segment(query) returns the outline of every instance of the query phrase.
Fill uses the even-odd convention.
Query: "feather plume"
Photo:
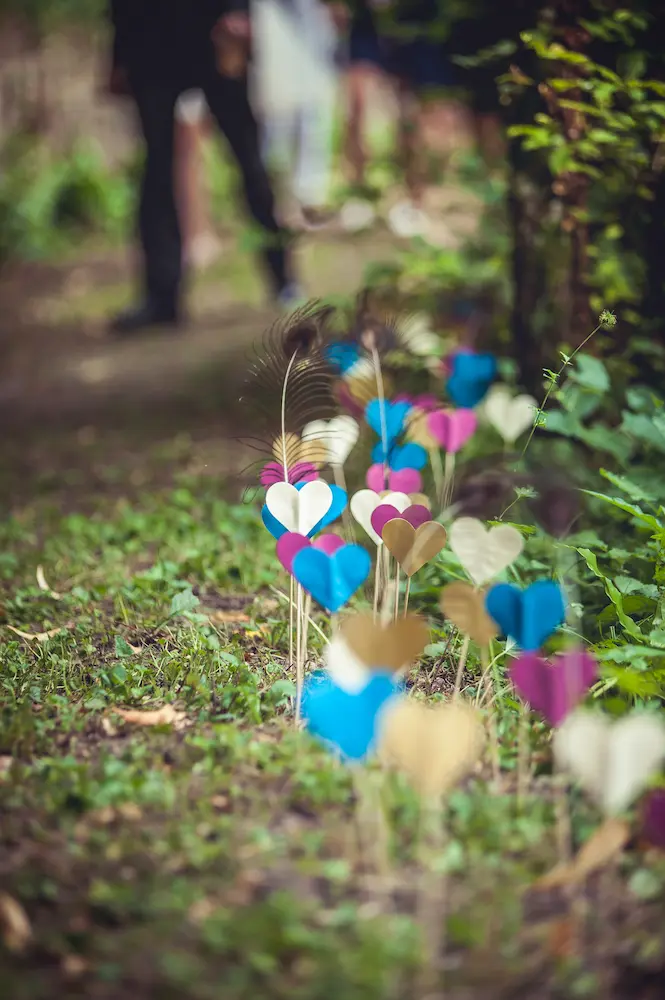
[[[289,468],[301,461],[309,461],[308,449],[301,439],[301,431],[306,424],[315,419],[331,419],[339,410],[333,391],[333,372],[323,353],[327,338],[327,326],[335,310],[318,302],[311,302],[288,317],[274,324],[253,350],[240,402],[243,417],[253,433],[241,439],[242,443],[256,451],[267,460],[276,460],[283,466],[286,480]]]

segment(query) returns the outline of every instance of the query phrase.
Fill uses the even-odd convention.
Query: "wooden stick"
[[[302,696],[303,674],[303,670],[300,656],[302,644],[302,623],[303,601],[303,587],[298,583],[297,592],[297,623],[296,646],[296,692],[295,723],[298,728],[300,721],[300,712]]]
[[[403,613],[405,618],[408,613],[408,607],[410,594],[411,578],[407,576]]]
[[[289,602],[289,666],[292,667],[294,662],[293,657],[294,641],[293,643],[294,611],[295,581],[294,577],[290,575]]]
[[[444,468],[444,484],[443,507],[447,507],[451,503],[454,487],[455,463],[455,453],[446,452]]]
[[[399,610],[399,596],[400,574],[400,569],[399,564],[396,567],[396,573],[394,585],[395,589],[394,596],[393,621],[396,621],[398,616]]]
[[[520,716],[518,722],[518,748],[517,771],[517,803],[518,809],[522,809],[528,788],[530,765],[530,757],[528,741],[529,733],[529,723],[530,707],[525,701],[521,706]]]
[[[342,518],[345,536],[348,543],[355,543],[355,535],[353,525],[349,514],[348,505],[343,509]],[[347,489],[344,470],[343,466],[332,465],[332,468],[335,484],[347,493]]]
[[[373,611],[373,616],[375,622],[377,620],[379,605],[380,582],[381,574],[381,546],[377,544],[374,574],[374,588]]]
[[[453,697],[455,699],[459,698],[461,690],[462,677],[468,654],[470,641],[470,637],[465,635],[463,640],[462,647],[458,664]]]
[[[429,451],[430,463],[432,469],[435,491],[435,498],[436,506],[443,510],[444,498],[444,473],[440,450],[438,448],[434,448]]]
[[[421,867],[419,874],[416,907],[417,917],[425,950],[424,961],[418,977],[417,997],[430,997],[443,1000],[443,986],[439,979],[439,961],[442,950],[445,945],[445,928],[446,874],[435,871],[435,862],[438,854],[443,851],[445,844],[445,833],[439,796],[421,799],[418,835],[418,857]]]
[[[490,658],[490,646],[482,647],[480,656],[482,673],[478,691],[485,681],[489,697],[487,710],[488,714],[488,723],[490,750],[490,756],[492,768],[493,782],[495,786],[495,791],[499,789],[501,782],[501,775],[498,730],[493,702],[492,691],[493,687],[490,676],[492,662]]]

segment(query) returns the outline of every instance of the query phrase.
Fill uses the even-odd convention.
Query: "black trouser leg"
[[[178,89],[168,85],[136,83],[132,87],[145,143],[146,157],[140,192],[139,231],[144,259],[144,280],[146,297],[159,310],[177,310],[182,271],[181,254],[181,238],[174,191],[174,112]]]
[[[280,292],[291,279],[289,271],[289,257],[286,247],[286,235],[277,222],[274,211],[274,196],[269,177],[261,155],[258,126],[249,103],[246,80],[229,79],[216,73],[205,85],[204,90],[209,107],[228,143],[241,171],[247,205],[253,217],[265,232],[266,244],[263,254],[275,291]]]

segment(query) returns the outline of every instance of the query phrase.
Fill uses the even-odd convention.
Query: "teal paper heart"
[[[360,545],[344,545],[331,555],[316,548],[303,549],[295,555],[292,565],[292,574],[307,592],[324,608],[332,613],[336,613],[365,581],[369,575],[371,564],[369,553]]]
[[[385,431],[389,444],[393,442],[403,430],[407,416],[413,406],[409,401],[388,402],[375,399],[368,403],[365,411],[367,422],[379,437],[383,436],[381,413],[383,408],[385,419]]]
[[[488,591],[485,600],[486,609],[505,635],[511,638],[525,651],[534,651],[539,649],[547,639],[565,620],[565,604],[560,586],[552,580],[542,580],[536,582],[523,591],[511,584],[497,584]]]
[[[372,750],[375,737],[378,714],[387,700],[401,692],[403,686],[396,682],[391,674],[378,672],[373,673],[366,686],[358,693],[350,693],[337,686],[329,675],[320,672],[311,675],[305,684],[302,705],[303,717],[311,733],[339,750],[346,759],[360,760]]]

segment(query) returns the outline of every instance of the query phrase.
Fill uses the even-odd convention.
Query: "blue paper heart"
[[[452,371],[447,383],[447,391],[451,400],[460,408],[471,409],[481,402],[497,375],[497,363],[495,357],[489,354],[480,355],[460,353],[455,355],[452,362]]]
[[[360,545],[344,545],[331,555],[315,548],[304,549],[297,553],[292,564],[292,574],[307,592],[311,594],[320,605],[331,613],[337,612],[366,580],[369,574],[371,563],[370,554]]]
[[[310,538],[334,522],[343,512],[347,503],[347,493],[340,486],[329,484],[333,497],[332,504],[322,519],[307,533]],[[277,541],[287,530],[271,513],[265,504],[261,511],[261,517],[264,525]],[[304,487],[305,482],[295,483],[295,487],[298,491]]]
[[[333,744],[349,760],[359,760],[367,755],[374,743],[378,713],[387,700],[401,692],[402,686],[388,673],[374,672],[364,689],[357,693],[350,694],[337,686],[329,675],[321,672],[310,675],[303,689],[302,711],[309,731],[323,741]]]
[[[552,580],[541,580],[531,585],[524,591],[510,584],[497,584],[488,591],[485,600],[486,610],[502,630],[503,634],[513,639],[524,651],[536,651],[565,619],[565,604],[560,586]]]
[[[408,443],[404,445],[395,445],[388,448],[388,467],[394,471],[410,468],[419,470],[423,468],[427,461],[427,451],[421,446],[414,443]],[[371,454],[372,462],[382,464],[384,460],[384,452],[382,444],[378,442],[374,447]]]
[[[404,428],[406,418],[413,406],[409,401],[382,402],[377,398],[368,403],[365,412],[367,423],[381,438],[383,432],[382,427],[381,410],[383,405],[385,416],[385,429],[389,444],[397,438]]]
[[[326,359],[337,372],[343,375],[350,371],[360,358],[360,350],[357,344],[341,341],[330,344],[324,351],[324,355]]]

